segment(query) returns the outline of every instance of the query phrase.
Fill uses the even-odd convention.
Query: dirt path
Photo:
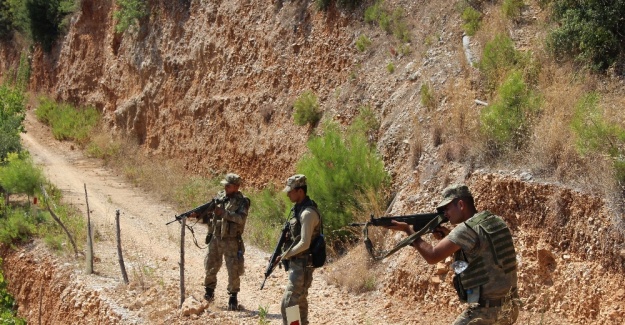
[[[267,282],[263,291],[259,290],[269,254],[247,244],[246,273],[242,278],[242,290],[238,297],[243,310],[236,312],[225,311],[228,296],[225,288],[227,283],[225,266],[220,270],[215,302],[209,306],[196,304],[197,309],[209,308],[197,315],[181,316],[178,306],[180,301],[179,276],[179,250],[180,227],[177,223],[166,226],[176,213],[167,204],[154,199],[150,194],[129,184],[112,170],[103,167],[98,160],[85,157],[69,143],[53,140],[47,127],[39,124],[30,113],[26,122],[28,134],[23,135],[23,143],[31,153],[35,162],[43,166],[46,175],[63,193],[65,200],[80,208],[86,214],[85,193],[84,188],[86,184],[91,218],[95,232],[94,265],[95,275],[84,275],[80,266],[75,272],[85,286],[84,290],[101,290],[100,299],[113,304],[112,308],[122,314],[123,323],[151,324],[156,323],[212,323],[257,324],[262,320],[258,313],[261,308],[268,312],[264,319],[271,324],[281,324],[280,302],[286,281],[286,273],[278,268]],[[403,324],[403,321],[390,321],[390,315],[385,315],[385,308],[389,307],[383,296],[377,293],[370,293],[361,297],[356,297],[326,283],[323,268],[316,272],[309,298],[310,306],[310,319],[315,323],[376,323]],[[202,301],[203,257],[206,252],[194,246],[187,231],[186,250],[186,299]],[[121,284],[121,276],[115,242],[115,211],[120,210],[122,242],[127,270],[131,283],[127,286]],[[205,227],[199,226],[194,228],[199,239],[204,237]]]

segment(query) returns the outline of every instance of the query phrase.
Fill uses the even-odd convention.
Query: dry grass
[[[206,178],[192,176],[183,169],[184,164],[174,159],[164,159],[151,154],[146,154],[139,145],[135,137],[127,135],[112,135],[102,128],[93,134],[87,150],[90,155],[103,159],[108,166],[123,173],[123,175],[135,185],[147,189],[162,199],[172,201],[182,209],[194,207],[205,202],[222,188],[216,179],[211,180]]]
[[[379,282],[376,276],[378,273],[376,266],[372,261],[363,245],[361,244],[349,250],[348,254],[331,264],[330,269],[326,276],[328,283],[345,288],[349,293],[362,293],[372,291],[377,289]]]

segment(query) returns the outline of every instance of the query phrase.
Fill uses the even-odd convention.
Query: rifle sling
[[[442,223],[440,215],[439,217],[432,219],[428,224],[418,231],[411,235],[405,238],[398,243],[392,249],[385,251],[381,251],[379,255],[376,255],[373,249],[373,245],[368,235],[368,227],[370,222],[366,223],[363,229],[363,233],[365,245],[367,250],[371,256],[375,261],[379,261],[393,254],[402,248],[413,243],[417,238],[431,231],[435,225]]]

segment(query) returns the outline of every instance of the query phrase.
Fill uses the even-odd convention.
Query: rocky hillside
[[[149,1],[149,15],[123,34],[114,33],[114,0],[83,0],[66,33],[49,54],[36,47],[32,56],[30,90],[80,105],[92,104],[102,112],[112,132],[127,132],[137,136],[145,152],[160,158],[178,160],[192,173],[211,175],[234,170],[259,187],[270,182],[280,182],[293,172],[313,129],[294,125],[292,103],[304,90],[313,90],[319,97],[324,117],[348,125],[360,106],[371,106],[382,124],[375,140],[393,179],[393,187],[399,194],[391,212],[402,213],[431,210],[445,184],[457,181],[467,182],[477,195],[478,207],[500,214],[511,224],[520,253],[520,290],[524,303],[523,323],[576,324],[619,324],[625,316],[623,221],[604,197],[534,177],[527,169],[488,171],[454,158],[462,155],[462,147],[439,145],[451,135],[441,133],[453,112],[471,112],[479,109],[474,99],[483,99],[476,70],[467,62],[467,49],[476,58],[484,42],[471,39],[463,49],[461,20],[454,2],[386,1],[392,7],[402,7],[413,37],[408,50],[391,35],[363,21],[364,6],[351,11],[331,6],[327,12],[318,11],[313,1],[220,0]],[[428,266],[407,249],[387,261],[388,267],[380,276],[379,294],[404,303],[426,319],[414,324],[427,323],[427,314],[459,312],[446,266]],[[524,12],[525,21],[507,29],[519,48],[532,48],[543,31],[539,22],[544,14],[532,4]],[[6,70],[15,64],[21,50],[12,43],[0,47],[0,65]],[[438,95],[435,109],[422,105],[420,89],[425,83]],[[360,35],[367,35],[372,43],[367,51],[357,51],[355,44]],[[396,319],[387,323],[413,323]]]

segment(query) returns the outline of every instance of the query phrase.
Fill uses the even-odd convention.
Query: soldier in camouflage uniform
[[[211,302],[214,298],[214,292],[217,281],[217,274],[222,265],[223,259],[225,259],[228,276],[228,284],[227,288],[229,295],[228,310],[238,310],[238,304],[237,295],[240,290],[240,277],[244,272],[244,257],[245,249],[242,237],[250,204],[250,200],[240,192],[241,178],[238,174],[228,173],[220,183],[225,187],[214,199],[215,205],[192,216],[201,218],[202,222],[208,224],[208,232],[206,240],[208,251],[204,263],[206,273],[204,282],[205,290],[205,299]]]
[[[290,221],[290,232],[285,244],[286,249],[279,259],[289,262],[289,280],[281,304],[281,311],[284,325],[287,325],[286,314],[286,307],[299,305],[300,319],[302,325],[308,325],[308,290],[312,283],[314,270],[309,249],[311,244],[321,233],[320,229],[321,219],[316,203],[307,196],[306,175],[298,174],[288,178],[284,191],[294,204]]]
[[[434,234],[435,238],[442,240],[434,247],[420,238],[411,243],[430,265],[439,262],[453,254],[454,258],[453,266],[456,273],[453,280],[455,288],[461,301],[469,303],[469,307],[455,319],[453,325],[478,324],[494,324],[503,325],[514,324],[518,316],[517,271],[516,254],[511,233],[503,219],[487,211],[477,213],[472,195],[467,186],[458,184],[447,187],[443,192],[443,198],[437,209],[445,214],[451,223],[457,226],[451,231],[444,227],[437,228]],[[409,225],[400,222],[395,222],[389,229],[405,231],[409,236],[414,232]]]

